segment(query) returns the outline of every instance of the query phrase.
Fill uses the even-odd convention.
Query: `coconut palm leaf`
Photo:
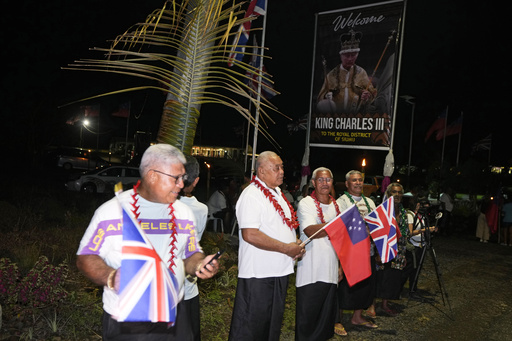
[[[105,72],[133,76],[144,79],[146,84],[141,86],[121,89],[94,97],[145,89],[157,89],[167,93],[157,139],[159,142],[168,143],[176,146],[186,153],[190,152],[199,118],[201,105],[208,103],[218,104],[234,109],[253,124],[257,123],[248,108],[249,100],[259,113],[263,124],[258,126],[260,133],[275,144],[275,141],[266,130],[267,122],[273,122],[267,111],[279,112],[274,106],[263,98],[250,96],[251,90],[248,84],[246,73],[251,72],[260,75],[258,86],[265,87],[264,79],[272,83],[269,75],[260,71],[258,67],[243,62],[237,63],[235,67],[228,67],[229,54],[233,46],[231,42],[238,33],[231,33],[232,29],[253,18],[243,18],[242,3],[236,3],[232,0],[166,0],[162,8],[148,15],[145,22],[137,24],[115,39],[109,48],[92,48],[106,56],[101,59],[82,59],[70,65],[66,69]],[[245,52],[247,56],[253,52]]]

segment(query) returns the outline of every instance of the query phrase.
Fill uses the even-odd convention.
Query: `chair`
[[[231,236],[233,236],[234,232],[238,226],[237,220],[235,216],[233,220],[232,227]]]
[[[206,225],[208,226],[208,224],[211,220],[212,222],[212,227],[214,232],[217,232],[218,225],[220,224],[220,228],[222,233],[224,233],[223,223],[223,219],[214,217],[209,215],[207,219]]]

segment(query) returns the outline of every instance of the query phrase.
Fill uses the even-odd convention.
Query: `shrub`
[[[16,303],[25,306],[39,308],[54,304],[62,301],[67,296],[67,292],[64,288],[64,283],[68,275],[69,268],[66,262],[62,263],[58,266],[54,266],[50,264],[46,256],[41,256],[32,269],[28,272],[26,276],[21,276],[17,265],[8,259],[4,258],[0,259],[0,297],[3,302]]]

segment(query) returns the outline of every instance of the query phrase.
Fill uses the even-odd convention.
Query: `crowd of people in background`
[[[335,193],[333,171],[322,166],[314,170],[307,184],[292,194],[284,180],[284,163],[276,153],[268,151],[261,153],[256,161],[254,174],[246,173],[242,182],[232,179],[222,179],[206,203],[202,203],[192,194],[200,180],[198,161],[168,145],[159,144],[151,147],[144,154],[140,165],[142,180],[132,189],[124,192],[98,208],[80,244],[77,261],[78,268],[95,283],[104,286],[103,340],[134,340],[141,336],[145,340],[200,340],[200,312],[196,278],[209,279],[217,273],[219,264],[213,255],[205,256],[199,243],[210,219],[221,219],[223,226],[238,226],[238,280],[228,340],[279,340],[290,276],[295,272],[296,300],[295,340],[326,340],[336,335],[347,336],[343,314],[350,311],[349,323],[356,329],[378,329],[377,314],[394,317],[400,315],[390,302],[402,298],[405,291],[410,298],[417,292],[420,260],[432,233],[453,234],[451,215],[454,206],[454,194],[450,188],[440,195],[440,211],[444,214],[438,225],[428,219],[429,200],[421,193],[405,191],[399,182],[391,182],[384,190],[384,198],[392,198],[399,236],[396,257],[383,264],[370,237],[369,259],[371,272],[366,279],[350,286],[328,235],[322,228],[342,212],[354,205],[363,219],[380,204],[363,194],[364,174],[357,170],[349,170],[343,180],[346,190],[342,193]],[[142,224],[158,224],[159,229],[147,233],[157,253],[176,277],[179,302],[176,309],[176,320],[173,324],[157,322],[119,322],[122,240],[120,230],[110,227],[119,224],[123,207],[130,207],[132,215]],[[503,205],[504,243],[511,246],[512,214],[512,201]],[[475,235],[483,242],[489,241],[489,229],[483,204]],[[184,230],[180,224],[187,224]]]

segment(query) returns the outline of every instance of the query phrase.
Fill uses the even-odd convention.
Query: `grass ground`
[[[0,263],[0,297],[1,311],[0,340],[101,340],[102,288],[95,286],[78,271],[75,265],[77,249],[81,238],[96,208],[111,197],[107,195],[88,195],[66,191],[54,181],[50,181],[45,185],[38,185],[23,183],[16,186],[6,186],[6,200],[0,202],[0,215],[5,223],[0,226],[0,256],[6,263]],[[226,250],[222,257],[222,268],[214,279],[206,281],[199,281],[202,325],[205,332],[204,340],[226,340],[228,331],[232,304],[236,287],[237,269],[237,254],[220,234],[206,231],[201,244],[206,253],[213,253],[220,249]],[[55,279],[54,289],[47,288],[44,294],[54,299],[41,299],[42,282],[49,282],[48,269],[55,271],[64,267],[68,270]],[[47,257],[49,265],[43,270],[36,264],[41,256]],[[28,299],[22,302],[19,291],[27,291]],[[28,284],[29,279],[36,278],[33,283]],[[23,284],[25,289],[19,289]],[[12,278],[12,282],[5,279]]]

